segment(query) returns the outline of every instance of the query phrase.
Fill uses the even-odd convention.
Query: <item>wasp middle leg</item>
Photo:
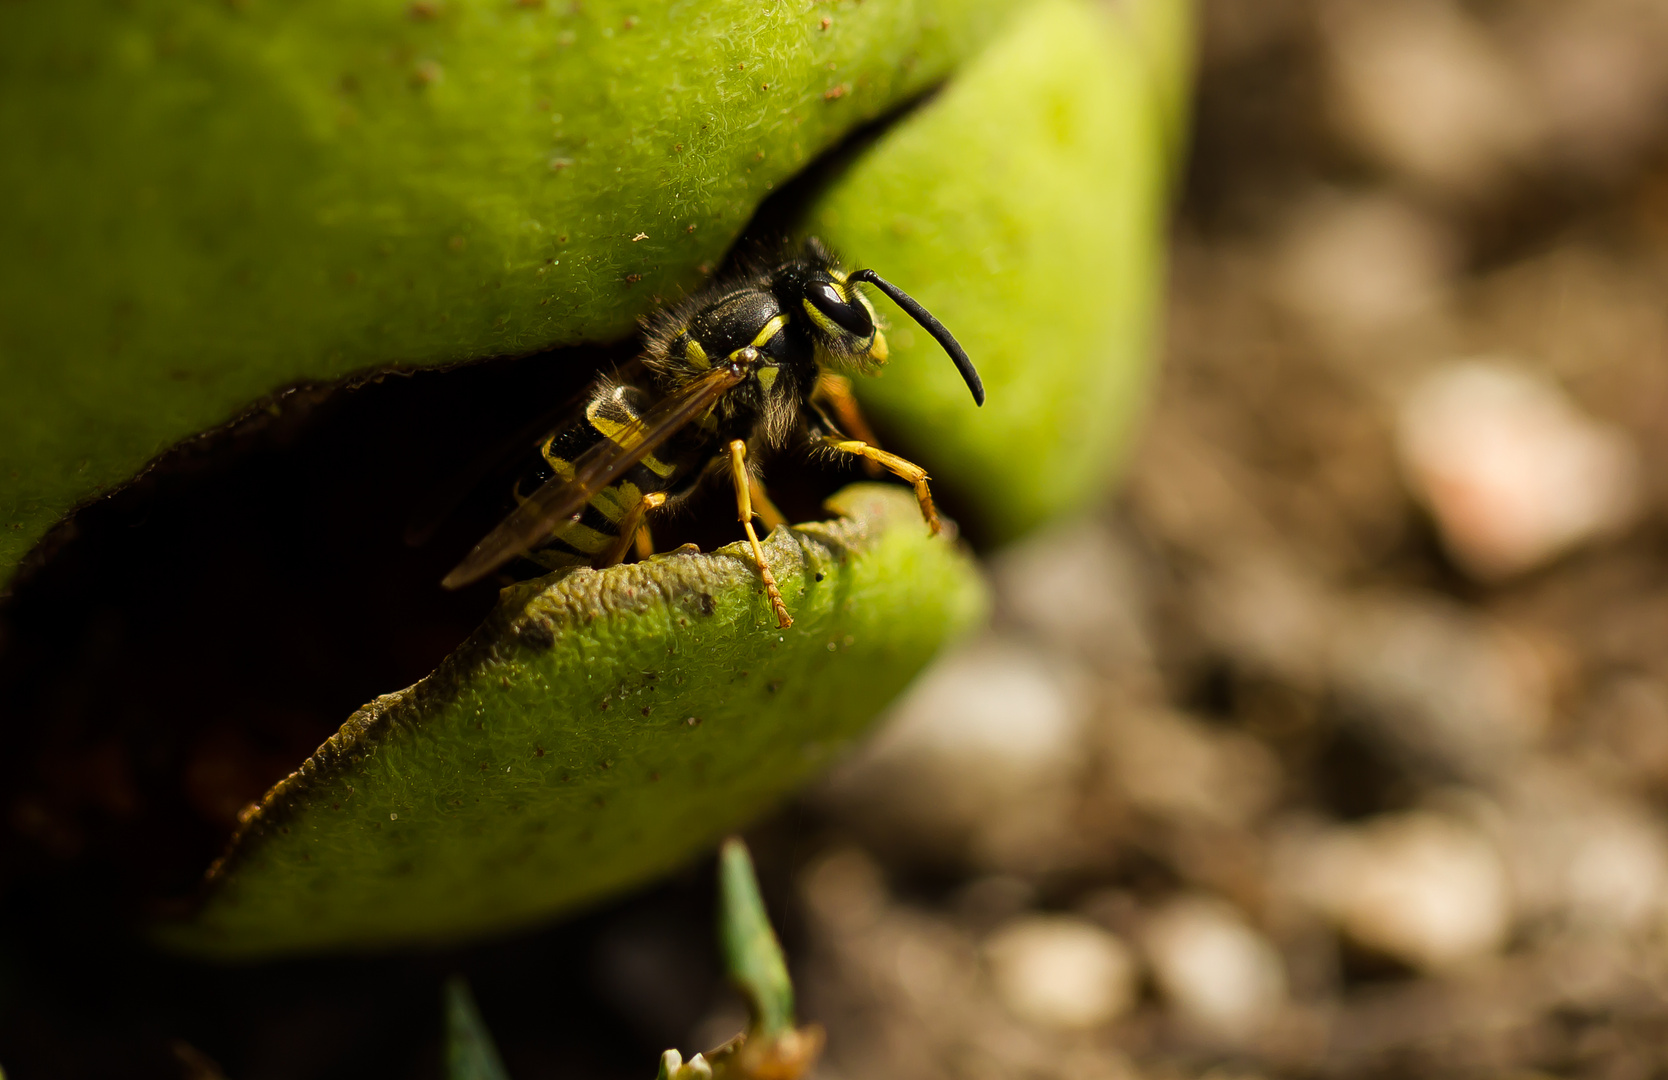
[[[828,436],[823,443],[834,450],[859,457],[877,464],[892,472],[913,486],[922,515],[933,535],[939,534],[943,528],[934,506],[928,481],[929,477],[923,468],[901,457],[859,440],[844,440]]]
[[[737,500],[738,516],[746,532],[771,604],[777,616],[779,628],[787,628],[793,624],[766,558],[752,522],[754,515],[751,492],[757,484],[746,466],[746,441],[734,438],[728,445],[732,478]]]
[[[645,520],[647,513],[665,504],[668,496],[663,491],[644,494],[619,523],[619,538],[592,564],[598,568],[616,565],[623,560],[628,549],[635,543],[640,554],[646,546],[652,555],[652,543],[647,537],[648,530]]]
[[[755,513],[769,531],[787,524],[787,519],[770,499],[762,483],[749,470],[748,477],[749,496]]]

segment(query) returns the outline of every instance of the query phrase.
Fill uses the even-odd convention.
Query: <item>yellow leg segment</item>
[[[746,442],[736,438],[728,443],[733,484],[736,492],[738,515],[747,535],[768,596],[778,619],[779,628],[786,628],[792,625],[792,619],[788,612],[753,526],[752,519],[754,515],[751,493],[754,483],[746,466]]]
[[[767,529],[772,530],[787,523],[786,519],[769,498],[762,483],[749,472],[748,476],[749,494],[754,510]]]
[[[637,557],[641,560],[647,559],[655,553],[650,528],[646,521],[637,528],[635,536],[635,548]]]
[[[879,446],[878,439],[868,424],[853,393],[851,380],[844,376],[824,371],[819,377],[813,394],[829,407],[842,432],[853,439],[875,447]],[[879,477],[884,471],[878,462],[865,458],[863,465],[867,475]]]
[[[942,524],[936,513],[928,483],[929,476],[923,468],[896,455],[880,449],[860,440],[840,440],[829,438],[825,442],[832,449],[864,458],[881,466],[913,485],[922,514],[932,534],[937,535],[942,531]]]
[[[668,498],[663,492],[645,494],[620,523],[620,532],[617,541],[593,562],[598,569],[617,564],[622,561],[628,549],[636,542],[640,556],[646,544],[639,534],[646,533],[645,516],[649,511],[664,505]],[[647,553],[652,554],[652,545]]]

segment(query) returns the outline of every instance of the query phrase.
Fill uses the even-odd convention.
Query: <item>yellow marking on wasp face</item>
[[[691,336],[687,338],[685,349],[686,359],[693,365],[702,369],[710,368],[710,361],[704,349],[698,341]]]
[[[829,268],[828,273],[835,281],[843,286],[848,281],[848,276],[846,272],[837,268]]]
[[[876,362],[883,363],[888,359],[889,351],[887,343],[883,333],[877,329],[874,335],[874,339],[867,354]]]
[[[775,337],[787,323],[788,319],[785,315],[779,314],[768,321],[751,342],[751,347],[760,348]]]
[[[641,427],[600,414],[600,401],[592,404],[587,410],[587,419],[596,430],[625,449],[630,449],[642,441],[643,435]],[[643,465],[658,476],[667,477],[673,474],[674,468],[650,454],[640,459]],[[572,471],[570,466],[567,478],[571,479]]]
[[[557,538],[577,550],[589,555],[596,555],[609,547],[616,539],[579,522],[568,522],[557,531]]]
[[[774,365],[767,365],[758,369],[756,376],[761,386],[768,393],[779,375],[779,368]]]
[[[802,305],[807,314],[818,328],[831,335],[838,335],[845,332],[830,319],[808,299],[802,299]]]

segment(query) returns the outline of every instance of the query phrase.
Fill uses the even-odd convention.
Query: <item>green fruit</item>
[[[1080,505],[1103,490],[1120,462],[1148,383],[1162,270],[1167,163],[1163,104],[1129,25],[1100,6],[1059,0],[1031,9],[938,97],[884,135],[814,207],[806,226],[863,264],[885,269],[954,332],[975,360],[987,388],[987,406],[972,410],[964,387],[931,338],[888,304],[892,358],[884,377],[858,385],[865,402],[903,453],[926,462],[944,490],[975,511],[983,535],[1005,541]]]
[[[670,870],[767,809],[833,759],[945,643],[979,623],[987,606],[982,582],[967,556],[942,537],[930,537],[907,490],[865,484],[848,489],[831,505],[849,519],[776,531],[765,546],[796,622],[779,631],[745,544],[707,555],[672,554],[600,572],[578,571],[510,589],[482,627],[425,681],[371,703],[264,801],[213,875],[207,904],[195,919],[159,931],[171,947],[221,957],[443,941],[526,924]]]
[[[762,5],[753,0],[548,0],[148,0],[67,0],[0,7],[0,438],[0,585],[45,531],[76,505],[131,478],[150,458],[287,385],[395,365],[431,365],[627,335],[639,314],[702,283],[699,268],[716,264],[764,197],[846,133],[930,88],[990,37],[1014,0]]]
[[[990,404],[977,410],[937,345],[885,301],[893,359],[882,377],[859,385],[889,440],[921,462],[985,536],[1004,540],[1096,497],[1115,470],[1147,383],[1162,259],[1164,195],[1181,126],[1183,0],[1137,0],[1116,9],[1086,0],[837,0],[782,9],[735,1],[522,5],[514,0],[121,2],[9,5],[0,19],[0,281],[0,581],[66,511],[133,476],[152,456],[293,384],[398,366],[428,366],[628,335],[637,317],[701,284],[766,197],[845,135],[944,82],[942,91],[897,116],[798,208],[800,226],[910,291],[953,330],[984,373]],[[198,915],[157,930],[173,947],[223,958],[452,940],[534,922],[670,869],[782,798],[863,728],[944,643],[978,621],[986,601],[966,555],[925,535],[907,492],[860,489],[843,504],[854,520],[776,533],[769,546],[796,625],[776,632],[750,561],[737,549],[545,580],[516,590],[428,680],[373,702],[272,794],[215,871]]]

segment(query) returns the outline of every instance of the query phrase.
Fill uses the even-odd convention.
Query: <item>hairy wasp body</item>
[[[957,364],[979,404],[984,392],[972,364],[947,330],[908,296],[867,269],[847,274],[820,243],[810,239],[796,256],[769,268],[718,284],[659,316],[651,325],[645,361],[648,387],[600,382],[587,401],[584,419],[542,441],[540,485],[495,529],[443,581],[449,588],[469,584],[516,557],[528,557],[547,566],[617,563],[633,547],[648,554],[647,517],[684,497],[709,475],[726,472],[734,486],[739,514],[780,626],[792,624],[751,522],[758,515],[771,527],[781,522],[749,464],[750,454],[801,439],[878,463],[913,484],[924,516],[935,532],[939,529],[924,469],[876,447],[867,433],[839,369],[870,373],[886,361],[887,347],[876,312],[857,286],[864,281],[884,291],[939,341]]]

